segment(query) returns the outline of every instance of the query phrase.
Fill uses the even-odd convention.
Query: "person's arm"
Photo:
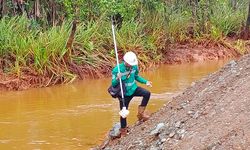
[[[119,83],[119,79],[118,81],[117,78],[118,69],[116,66],[112,71],[112,86],[114,87]]]
[[[139,77],[139,72],[138,67],[136,67],[135,78],[135,80],[143,84],[146,84],[148,81],[142,77],[140,75]]]

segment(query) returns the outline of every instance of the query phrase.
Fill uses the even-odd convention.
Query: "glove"
[[[147,86],[152,87],[152,82],[151,81],[147,81],[146,84]]]
[[[117,78],[115,79],[119,80],[122,76],[122,74],[121,73],[117,73]]]

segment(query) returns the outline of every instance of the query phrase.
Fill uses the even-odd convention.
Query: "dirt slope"
[[[208,76],[198,82],[194,83],[181,94],[174,99],[152,116],[150,120],[140,125],[134,126],[131,130],[128,136],[110,142],[108,146],[105,147],[106,150],[111,149],[122,149],[120,150],[133,149],[165,150],[172,149],[184,150],[201,149],[207,150],[222,149],[250,149],[250,55],[247,55],[238,61],[232,61],[219,71]]]

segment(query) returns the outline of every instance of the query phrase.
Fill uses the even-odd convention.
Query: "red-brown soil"
[[[206,41],[198,43],[194,42],[187,44],[183,44],[173,45],[169,47],[165,54],[165,63],[170,64],[177,64],[194,62],[198,62],[210,60],[217,60],[222,59],[233,58],[239,56],[239,53],[234,49],[232,47],[221,42],[222,43],[217,42],[217,43],[207,40]]]

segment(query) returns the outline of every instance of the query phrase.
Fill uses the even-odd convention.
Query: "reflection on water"
[[[102,140],[107,132],[115,122],[119,121],[118,108],[118,102],[110,97],[107,93],[107,88],[110,83],[110,78],[95,80],[86,80],[67,85],[61,85],[47,88],[35,89],[31,89],[26,91],[12,92],[0,92],[0,149],[87,149],[94,146]],[[160,108],[163,104],[167,102],[173,94],[180,92],[193,82],[214,71],[218,70],[225,62],[222,61],[218,62],[200,63],[181,65],[164,65],[154,70],[140,74],[153,82],[153,87],[150,89],[152,93],[152,98],[149,103],[148,109],[153,112]],[[136,121],[136,107],[140,103],[140,99],[134,99],[130,106],[129,125]],[[146,88],[144,85],[140,85]]]

